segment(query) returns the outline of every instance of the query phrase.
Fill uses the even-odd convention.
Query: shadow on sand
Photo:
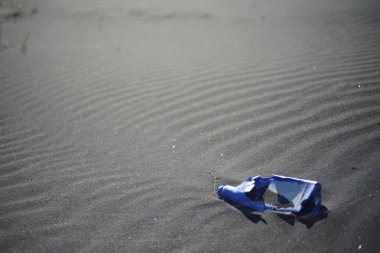
[[[292,216],[288,215],[278,214],[279,217],[287,223],[291,225],[294,225],[296,221],[297,221],[303,224],[308,228],[310,228],[316,223],[328,217],[329,211],[326,207],[322,205],[320,209],[319,215],[315,216],[300,215]]]
[[[252,213],[256,211],[254,210],[249,208],[241,205],[237,203],[233,202],[229,200],[226,200],[224,201],[231,205],[237,209],[249,220],[254,223],[257,223],[261,221],[266,224],[267,224],[266,220],[262,218],[262,217],[260,214]]]
[[[294,216],[281,214],[277,214],[280,218],[288,224],[293,225],[294,225],[296,221],[297,221],[303,224],[308,228],[310,228],[316,223],[322,220],[327,218],[329,213],[328,209],[324,206],[322,204],[319,215],[315,216],[299,215]],[[231,205],[237,209],[249,220],[254,223],[257,223],[261,221],[266,224],[267,224],[266,220],[259,214],[257,214],[257,211],[253,209],[249,208],[228,200],[224,200]]]

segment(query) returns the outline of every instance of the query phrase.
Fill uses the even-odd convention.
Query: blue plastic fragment
[[[276,175],[274,175],[270,178],[261,178],[260,176],[250,177],[241,184],[235,187],[228,185],[220,185],[217,192],[220,198],[231,201],[251,209],[262,212],[266,210],[278,213],[292,215],[311,215],[315,216],[319,214],[321,206],[321,184],[315,181],[301,179]]]

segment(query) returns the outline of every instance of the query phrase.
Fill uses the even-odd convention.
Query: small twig
[[[30,31],[26,36],[22,43],[22,52],[24,56],[26,54],[26,50],[27,50],[26,44],[30,35]]]
[[[214,171],[207,171],[205,172],[210,173],[213,178],[214,182],[214,190],[213,192],[215,197],[219,197],[218,196],[216,192],[216,189],[218,180],[215,176],[213,172]]]
[[[103,13],[102,16],[99,17],[97,21],[98,21],[98,28],[101,32],[102,31],[104,26],[103,26],[105,18],[105,13]]]
[[[0,20],[0,51],[4,50],[8,48],[5,44],[2,43],[2,20]]]
[[[3,46],[1,41],[2,39],[2,21],[0,18],[0,51]]]

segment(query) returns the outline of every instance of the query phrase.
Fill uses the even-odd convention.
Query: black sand
[[[250,1],[246,0],[150,1],[64,1],[30,0],[19,8],[2,7],[0,72],[0,252],[7,252],[240,252],[380,252],[379,170],[380,153],[380,2],[375,0],[356,1],[292,0]],[[322,185],[323,204],[329,211],[327,218],[307,226],[299,221],[285,220],[275,214],[247,215],[213,196],[214,174],[218,183],[238,184],[249,176],[277,174],[320,181]]]

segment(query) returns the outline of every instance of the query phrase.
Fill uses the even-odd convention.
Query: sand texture
[[[28,0],[21,6],[10,5],[1,5],[0,99],[0,252],[380,252],[380,171],[380,2],[376,0],[208,0],[82,0]],[[319,181],[322,185],[323,203],[329,216],[312,224],[284,218],[272,213],[248,214],[213,196],[214,186],[225,183],[236,185],[249,176],[268,176],[276,174]]]

